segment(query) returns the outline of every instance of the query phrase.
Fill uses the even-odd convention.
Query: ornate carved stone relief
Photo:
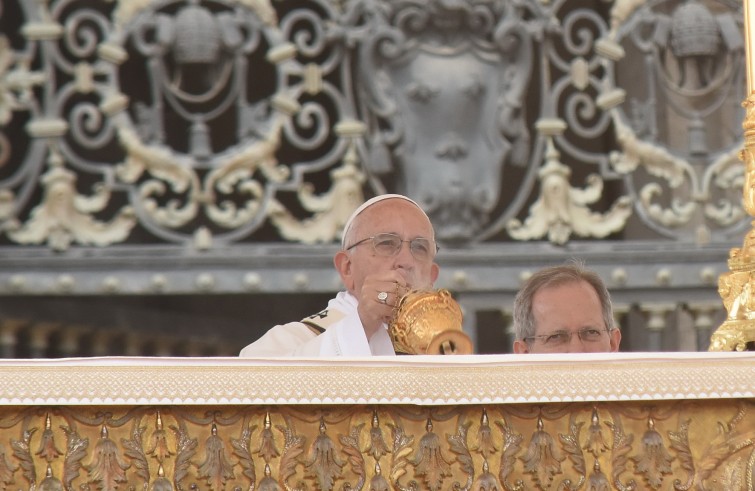
[[[751,489],[754,466],[752,403],[709,400],[693,402],[531,404],[448,407],[392,406],[241,406],[198,408],[187,406],[82,407],[5,407],[0,412],[0,483],[4,489],[150,489],[158,491],[185,489],[336,490],[438,490],[615,489]]]
[[[729,237],[741,230],[745,221],[738,197],[743,178],[736,151],[741,139],[743,66],[740,4],[732,0],[639,2],[620,0],[590,10],[574,2],[369,0],[296,2],[257,0],[120,1],[86,6],[70,1],[11,2],[0,14],[7,26],[0,38],[0,225],[7,244],[45,244],[60,251],[75,244],[158,243],[187,244],[202,249],[261,239],[307,243],[334,242],[348,213],[368,194],[389,191],[404,192],[425,205],[443,242],[456,244],[487,240],[548,240],[561,244],[573,238],[601,238],[632,231],[627,226],[633,219],[660,236],[697,243]],[[49,213],[54,193],[67,211]],[[558,219],[546,203],[558,203]]]
[[[595,44],[605,70],[602,80],[601,108],[610,114],[619,149],[611,152],[610,163],[613,170],[624,176],[629,191],[645,224],[662,234],[671,237],[691,237],[698,243],[707,243],[713,235],[742,230],[744,214],[741,204],[743,169],[737,156],[741,140],[740,126],[744,115],[739,105],[744,96],[744,57],[740,5],[734,2],[683,2],[667,1],[648,3],[621,1],[613,5],[611,29]]]

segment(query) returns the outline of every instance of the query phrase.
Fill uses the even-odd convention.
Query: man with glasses
[[[521,288],[514,301],[513,321],[515,333],[514,352],[518,354],[529,353],[610,352],[618,351],[621,338],[621,331],[615,326],[609,292],[601,278],[578,262],[570,264],[545,268],[532,275]]]
[[[273,327],[257,341],[244,348],[240,353],[241,357],[264,356],[351,356],[396,355],[386,327],[401,296],[413,289],[430,289],[438,276],[439,268],[434,261],[437,251],[433,228],[428,217],[416,202],[402,195],[386,194],[370,199],[354,211],[344,227],[340,249],[335,255],[334,264],[346,289],[330,300],[326,309],[303,320]]]

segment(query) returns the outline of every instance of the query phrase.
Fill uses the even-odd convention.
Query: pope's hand
[[[382,325],[390,323],[394,314],[394,310],[399,301],[410,289],[404,276],[398,269],[385,272],[377,273],[366,277],[361,289],[357,294],[358,304],[358,312],[368,340],[375,334]]]

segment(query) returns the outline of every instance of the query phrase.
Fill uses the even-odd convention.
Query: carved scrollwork
[[[4,237],[16,244],[42,244],[61,250],[77,244],[106,246],[143,240],[210,248],[258,238],[314,244],[336,241],[344,218],[366,193],[403,192],[419,202],[432,218],[439,241],[457,245],[495,237],[563,243],[576,236],[596,239],[627,228],[623,209],[611,227],[595,224],[617,212],[602,204],[634,202],[635,218],[661,235],[701,243],[740,231],[746,218],[739,200],[741,186],[749,181],[732,157],[741,142],[739,109],[730,107],[743,85],[741,11],[729,1],[712,10],[705,2],[616,0],[604,9],[588,9],[578,3],[385,0],[315,0],[304,3],[263,0],[215,0],[115,1],[96,8],[85,4],[59,9],[52,3],[9,0],[14,7],[0,11],[13,28],[0,35],[0,221]],[[502,234],[533,200],[544,195],[541,171],[548,138],[532,138],[532,128],[551,117],[565,123],[558,142],[562,163],[578,176],[591,175],[583,195],[596,214],[570,217],[574,223],[556,223],[553,237],[538,232]],[[48,147],[55,147],[78,186],[93,186],[100,208],[75,209],[52,224],[34,218],[42,212],[39,176]],[[68,201],[81,201],[82,195],[70,186],[62,190]],[[102,216],[121,217],[121,211],[130,223],[110,224]],[[591,200],[596,191],[607,200]]]
[[[559,438],[562,444],[566,455],[572,463],[574,469],[580,477],[579,481],[572,486],[571,480],[566,480],[563,484],[571,489],[578,489],[582,487],[586,473],[586,468],[585,457],[582,451],[580,437],[580,432],[584,422],[571,421],[569,425],[569,434],[559,434]],[[591,442],[588,440],[586,447],[590,446]]]
[[[739,191],[745,178],[742,167],[735,165],[738,142],[728,138],[710,138],[719,124],[742,116],[728,110],[724,101],[728,97],[737,97],[742,75],[736,67],[741,62],[737,54],[743,48],[741,28],[734,12],[727,12],[716,18],[703,2],[684,4],[665,2],[652,6],[635,2],[617,2],[613,8],[611,29],[597,45],[601,57],[617,72],[614,81],[604,77],[603,106],[610,114],[619,149],[611,153],[609,161],[614,169],[624,175],[630,192],[638,197],[638,215],[657,231],[670,236],[692,235],[698,243],[709,241],[712,229],[730,232],[741,226],[744,216]],[[646,61],[646,74],[639,78],[621,68],[642,55]],[[675,138],[681,131],[685,139]]]
[[[453,483],[454,490],[469,491],[472,487],[473,481],[476,475],[472,456],[468,445],[467,438],[469,428],[472,424],[464,421],[461,417],[457,426],[457,433],[452,435],[447,435],[450,450],[456,455],[456,459],[460,466],[462,473],[467,476],[466,482],[462,484],[458,482]]]
[[[251,437],[256,427],[250,427],[246,419],[242,426],[241,436],[237,439],[230,439],[233,450],[233,454],[239,458],[239,463],[242,468],[242,474],[250,480],[249,488],[253,490],[256,484],[256,472],[250,446],[251,444]]]
[[[358,168],[350,157],[355,157],[355,152],[349,151],[343,165],[331,171],[333,185],[327,193],[318,196],[314,194],[312,186],[304,185],[297,190],[297,196],[300,202],[313,216],[304,220],[298,220],[277,200],[272,201],[269,213],[270,219],[278,228],[284,237],[309,244],[330,241],[342,231],[350,215],[363,201],[362,185],[365,179],[364,175]]]
[[[89,444],[89,437],[82,438],[77,431],[77,426],[73,423],[69,426],[62,426],[60,427],[66,437],[66,451],[64,463],[63,482],[66,490],[72,489],[71,485],[72,481],[78,478],[80,474],[79,470],[82,465],[81,461],[86,457]]]
[[[124,449],[124,455],[132,460],[137,477],[143,480],[145,487],[150,483],[149,467],[146,453],[144,447],[143,436],[148,427],[141,425],[141,419],[135,419],[133,423],[130,438],[121,438],[121,444]]]
[[[401,485],[400,479],[407,474],[407,469],[410,457],[413,451],[412,445],[414,441],[414,437],[406,434],[403,427],[398,424],[389,425],[392,431],[392,437],[393,443],[391,457],[390,479],[393,486],[401,491],[414,490],[418,487],[416,481],[411,481],[408,486]]]
[[[56,413],[30,412],[23,419],[9,416],[16,409],[7,407],[0,418],[0,468],[0,482],[21,489],[33,489],[40,475],[47,485],[69,490],[90,487],[113,490],[128,487],[161,491],[192,489],[203,484],[212,489],[257,489],[264,491],[303,489],[328,490],[448,489],[481,491],[538,489],[593,490],[674,489],[710,488],[713,483],[728,483],[740,490],[752,468],[753,430],[752,401],[741,401],[733,412],[730,404],[714,400],[683,404],[677,402],[568,404],[532,407],[532,411],[470,406],[437,408],[431,420],[419,421],[420,412],[408,407],[361,408],[346,412],[330,407],[317,408],[318,419],[295,408],[216,408],[211,417],[199,409],[161,407],[158,412],[172,432],[164,434],[170,451],[159,462],[145,436],[150,433],[144,419],[157,416],[154,408],[115,409],[112,416],[103,417],[97,408],[77,409],[75,425],[65,409]],[[390,452],[375,457],[374,448],[362,441],[366,424],[378,413],[392,419]],[[492,446],[502,451],[499,459],[466,441],[490,423]],[[66,438],[65,454],[48,461],[44,454],[30,451]],[[250,423],[262,417],[269,421],[269,429],[278,429],[265,437]],[[263,447],[282,449],[279,455],[266,451],[267,458],[255,458],[265,438],[273,438]],[[419,440],[406,433],[406,427],[425,432]],[[492,411],[496,414],[488,423],[479,414]],[[51,435],[35,429],[45,426],[49,418]],[[87,475],[78,473],[83,461]],[[523,436],[534,428],[531,438]],[[14,453],[1,452],[10,447]]]
[[[55,250],[66,250],[71,242],[103,246],[123,240],[130,232],[136,222],[135,214],[130,206],[123,207],[109,223],[101,222],[93,218],[93,214],[103,210],[108,204],[110,197],[110,190],[104,185],[95,186],[95,195],[86,196],[76,192],[76,174],[63,166],[60,156],[53,153],[50,158],[50,169],[42,175],[41,181],[45,191],[42,203],[33,210],[30,219],[22,224],[14,220],[6,224],[8,235],[19,243],[36,244],[46,242]]]
[[[339,440],[344,452],[348,457],[348,461],[351,466],[351,470],[358,478],[356,484],[347,483],[343,485],[346,491],[350,490],[359,491],[364,487],[366,479],[365,457],[360,450],[360,438],[361,430],[364,424],[362,423],[351,428],[349,435],[339,435]]]
[[[603,214],[592,212],[587,206],[601,198],[602,181],[598,175],[594,174],[588,177],[588,186],[583,189],[572,188],[570,181],[571,170],[559,160],[559,153],[555,148],[553,141],[549,139],[545,162],[538,173],[540,181],[540,195],[536,202],[531,206],[529,215],[524,223],[512,218],[507,227],[508,233],[514,238],[520,240],[530,240],[547,235],[550,241],[559,244],[565,244],[572,233],[587,237],[604,237],[623,228],[632,211],[629,198],[624,196],[618,199],[607,213]]]
[[[38,428],[32,427],[30,428],[24,425],[21,430],[21,439],[10,439],[10,447],[12,448],[13,454],[19,461],[19,465],[22,470],[23,477],[29,482],[31,486],[35,486],[37,481],[37,475],[30,447],[31,438]]]
[[[508,482],[508,477],[514,472],[515,458],[521,448],[521,444],[524,438],[522,434],[515,431],[513,427],[505,420],[495,422],[501,429],[503,435],[502,452],[500,464],[500,481],[506,490],[518,491],[524,488],[523,479],[517,479],[512,487]]]

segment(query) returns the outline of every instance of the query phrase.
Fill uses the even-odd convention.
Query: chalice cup
[[[473,354],[472,341],[462,329],[463,316],[460,307],[447,289],[438,290],[412,290],[402,297],[398,304],[393,318],[389,325],[389,333],[396,351],[411,354],[447,355],[454,354]]]

